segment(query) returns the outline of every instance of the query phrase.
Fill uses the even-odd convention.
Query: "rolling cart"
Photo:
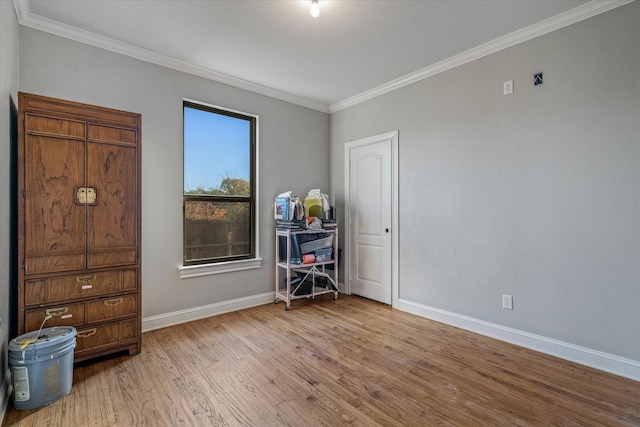
[[[316,230],[306,230],[276,229],[276,260],[275,287],[276,295],[274,304],[281,300],[286,303],[285,309],[289,311],[292,300],[303,298],[313,298],[319,295],[330,293],[334,293],[334,300],[338,298],[338,228]],[[310,254],[313,258],[313,262],[303,263],[303,258],[309,258]],[[298,241],[303,239],[308,240],[300,245]]]

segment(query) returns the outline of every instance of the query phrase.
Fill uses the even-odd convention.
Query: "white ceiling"
[[[625,0],[455,0],[389,1],[320,0],[320,17],[310,17],[308,0],[218,0],[15,0],[16,11],[21,24],[163,65],[324,111],[332,111],[392,88],[460,64],[623,4]]]

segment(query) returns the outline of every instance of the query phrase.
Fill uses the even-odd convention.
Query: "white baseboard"
[[[399,299],[394,308],[436,321],[533,350],[630,379],[640,382],[640,362],[595,350],[579,346],[542,336],[537,335],[511,328],[420,304],[403,299]]]
[[[213,316],[239,310],[274,302],[275,300],[275,292],[269,292],[263,294],[236,299],[199,307],[148,317],[142,319],[142,332],[146,332],[171,326]],[[345,284],[338,282],[338,292],[345,293]]]
[[[483,335],[570,361],[637,381],[640,381],[640,361],[633,360],[515,329],[420,304],[399,298],[394,308]],[[272,292],[241,298],[145,318],[142,319],[142,331],[145,332],[213,316],[274,302],[275,294]],[[7,402],[8,385],[3,383],[3,389]],[[339,282],[339,288],[340,292],[345,292],[345,285]],[[9,379],[8,375],[4,378],[6,383]]]
[[[142,331],[146,332],[196,320],[217,315],[274,302],[275,298],[275,292],[269,292],[263,294],[240,298],[204,306],[148,317],[142,319]]]
[[[10,401],[11,393],[10,369],[7,369],[0,389],[0,425],[3,425],[4,417]]]

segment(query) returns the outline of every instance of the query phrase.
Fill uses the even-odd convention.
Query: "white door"
[[[392,234],[395,230],[391,230],[392,224],[392,137],[383,139],[349,149],[348,213],[349,225],[349,276],[351,293],[388,304],[392,304]]]

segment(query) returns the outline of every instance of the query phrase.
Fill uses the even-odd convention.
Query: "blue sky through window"
[[[206,190],[219,187],[222,180],[227,177],[243,179],[250,182],[250,121],[185,106],[184,111],[184,192],[200,187]]]

